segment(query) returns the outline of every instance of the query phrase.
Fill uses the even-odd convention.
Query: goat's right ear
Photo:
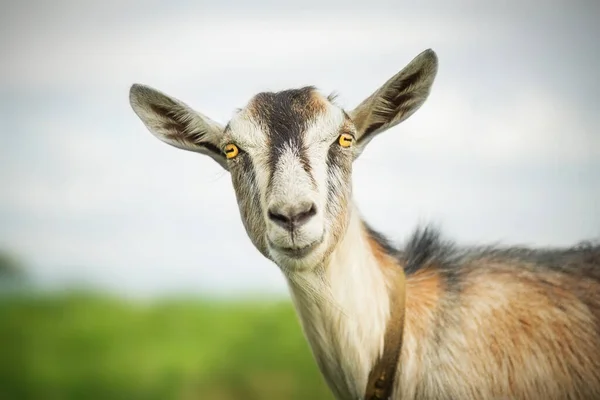
[[[223,126],[194,110],[184,103],[174,98],[168,96],[155,89],[144,85],[135,84],[130,87],[129,99],[132,108],[150,132],[162,141],[175,147],[208,155],[220,164],[224,169],[228,170],[226,159],[219,146],[221,136],[223,132]]]

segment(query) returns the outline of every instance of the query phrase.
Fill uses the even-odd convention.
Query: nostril
[[[277,223],[287,225],[291,223],[292,221],[286,216],[270,209],[269,211],[268,209],[268,215],[270,219]]]
[[[277,207],[273,207],[269,208],[268,213],[267,212],[269,219],[278,225],[290,231],[304,224],[317,214],[317,209],[315,204],[311,202],[312,203],[302,203],[299,205],[279,208]]]
[[[305,223],[317,213],[316,208],[316,206],[313,202],[308,209],[300,212],[294,216],[292,218],[293,223],[297,225],[301,225]]]

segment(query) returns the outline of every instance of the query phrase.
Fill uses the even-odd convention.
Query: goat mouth
[[[291,258],[299,259],[305,257],[317,247],[322,241],[322,239],[319,239],[305,246],[299,247],[282,247],[275,244],[269,240],[269,243],[272,248],[278,252],[283,254]]]

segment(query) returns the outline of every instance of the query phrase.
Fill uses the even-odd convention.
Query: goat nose
[[[309,202],[303,202],[295,205],[271,206],[268,211],[268,216],[273,222],[289,231],[291,231],[307,223],[317,212],[315,203]]]

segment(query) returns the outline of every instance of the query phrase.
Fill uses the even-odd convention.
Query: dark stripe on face
[[[351,194],[351,179],[352,153],[343,149],[336,143],[333,143],[329,149],[326,161],[327,173],[327,191],[326,212],[331,222],[332,220],[331,232],[336,243],[339,240],[345,229],[348,215],[347,208],[349,205]]]
[[[334,208],[340,208],[345,201],[345,199],[341,199],[338,190],[350,184],[351,167],[352,159],[350,153],[343,151],[337,144],[333,144],[329,149],[326,162],[327,168],[327,209],[334,217],[337,211]]]
[[[307,122],[314,119],[318,113],[323,110],[323,106],[316,97],[314,87],[310,86],[299,89],[292,89],[274,93],[267,92],[256,95],[250,107],[250,111],[255,119],[265,128],[270,146],[269,162],[269,187],[277,164],[286,148],[291,148],[297,155],[304,169],[314,184],[314,179],[304,143],[304,134],[307,127]]]
[[[338,171],[336,171],[339,160],[339,150],[331,146],[328,152],[326,163],[327,167],[327,205],[326,207],[327,211],[331,213],[332,209],[335,204],[336,198],[336,193],[334,184],[333,180],[334,180]]]
[[[251,158],[247,153],[241,153],[237,161],[241,164],[231,169],[232,178],[237,197],[241,215],[244,226],[249,236],[254,244],[263,255],[267,256],[267,251],[264,234],[266,228],[262,214],[262,210],[260,198],[260,191],[257,182],[255,168]]]

